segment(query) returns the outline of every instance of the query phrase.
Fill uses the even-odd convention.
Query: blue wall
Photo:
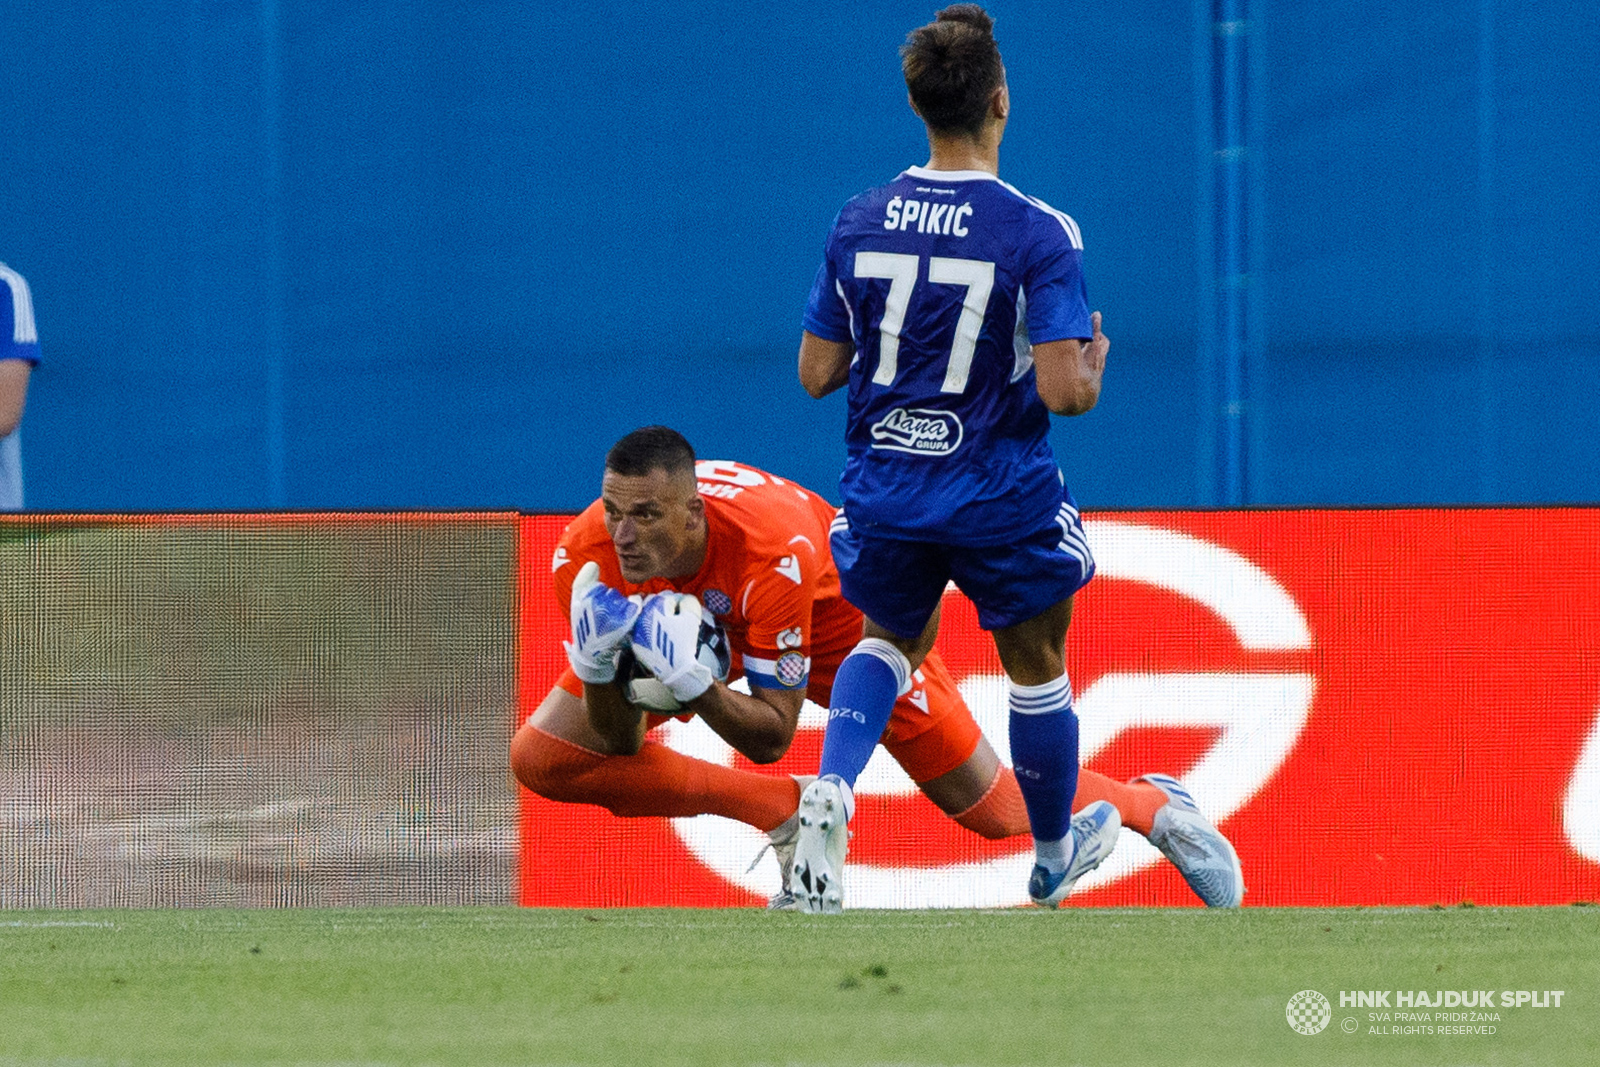
[[[44,350],[23,430],[30,505],[38,508],[475,507],[577,508],[594,496],[603,449],[628,428],[657,420],[684,428],[703,454],[746,458],[832,492],[842,457],[842,400],[809,401],[793,378],[800,312],[830,219],[847,196],[926,158],[920,126],[905,107],[895,47],[937,4],[767,6],[722,2],[585,6],[276,0],[115,5],[78,0],[8,4],[0,108],[0,258],[30,277]],[[1600,228],[1600,8],[1578,1],[1298,4],[1252,2],[1257,351],[1248,396],[1250,500],[1254,503],[1600,501],[1600,277],[1593,236]],[[1198,249],[1206,222],[1203,47],[1209,7],[1134,1],[1049,5],[994,2],[1016,107],[1001,160],[1005,178],[1077,217],[1086,237],[1090,293],[1114,342],[1103,401],[1088,417],[1057,421],[1056,444],[1074,489],[1087,507],[1216,504],[1214,372],[1200,334],[1209,293]]]

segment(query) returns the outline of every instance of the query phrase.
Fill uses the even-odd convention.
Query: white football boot
[[[769,843],[757,857],[757,863],[768,847],[772,850],[779,867],[781,880],[779,892],[770,897],[766,906],[769,911],[798,911],[799,904],[792,890],[792,881],[791,877],[796,844],[799,834],[799,823],[797,815],[769,832]],[[751,869],[756,865],[753,861]]]
[[[1167,795],[1168,803],[1155,814],[1149,839],[1178,870],[1199,898],[1209,907],[1239,907],[1246,891],[1239,859],[1231,843],[1201,814],[1192,797],[1179,781],[1165,774],[1146,774],[1132,781],[1151,783]]]
[[[843,911],[843,871],[849,840],[847,804],[842,780],[832,774],[813,781],[803,792],[797,814],[799,827],[795,842],[790,888],[800,911],[815,914],[837,914]]]
[[[792,868],[799,831],[798,811],[783,823],[768,832],[768,844],[763,847],[747,869],[747,873],[754,870],[769,848],[773,851],[780,873],[780,891],[768,899],[767,909],[775,911],[796,911],[799,906],[791,887]],[[811,775],[791,775],[803,791],[816,778]]]
[[[1070,821],[1069,832],[1075,843],[1073,858],[1065,871],[1053,875],[1046,867],[1037,864],[1033,867],[1028,884],[1028,895],[1042,908],[1054,909],[1067,897],[1078,880],[1101,864],[1111,853],[1120,835],[1121,823],[1117,809],[1109,801],[1096,801],[1080,811]]]

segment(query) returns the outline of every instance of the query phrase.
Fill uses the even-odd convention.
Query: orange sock
[[[1012,769],[1001,764],[993,782],[982,798],[975,805],[951,817],[959,824],[992,841],[1030,832],[1030,825],[1022,794]]]
[[[791,776],[767,775],[720,766],[678,753],[662,744],[647,740],[638,755],[614,756],[594,752],[526,725],[513,738],[510,761],[516,778],[533,792],[555,801],[596,804],[622,817],[658,816],[679,817],[708,813],[735,819],[766,832],[778,826],[797,811],[800,788]]]
[[[1155,813],[1168,802],[1166,795],[1150,783],[1122,783],[1096,772],[1084,769],[1080,772],[1072,810],[1077,811],[1097,800],[1108,800],[1117,808],[1123,824],[1145,836],[1150,833]],[[990,840],[1030,833],[1030,828],[1024,801],[1013,771],[1002,764],[991,787],[976,804],[952,817],[961,825]]]
[[[1168,802],[1167,796],[1157,787],[1147,782],[1124,783],[1087,769],[1081,769],[1072,809],[1076,811],[1098,800],[1108,800],[1117,808],[1122,824],[1145,836],[1149,835],[1156,812]]]

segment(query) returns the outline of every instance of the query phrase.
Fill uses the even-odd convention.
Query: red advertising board
[[[1121,778],[1159,770],[1181,776],[1239,851],[1249,889],[1245,905],[1551,904],[1600,898],[1600,510],[1554,508],[1095,513],[1084,520],[1100,572],[1079,597],[1068,645],[1086,766]],[[617,819],[597,807],[554,804],[522,792],[519,901],[541,906],[758,905],[777,885],[771,858],[746,871],[764,837],[727,819]],[[1003,906],[1023,902],[1029,839],[987,842],[947,820],[880,754],[862,777],[847,879],[847,907]],[[560,672],[566,626],[550,596],[548,563],[565,518],[539,515],[523,519],[520,715],[531,713]],[[992,647],[963,597],[947,594],[940,647],[989,738],[1005,758],[1004,687]],[[1196,904],[1182,880],[1143,839],[1126,830],[1113,858],[1081,883],[1072,904]],[[821,713],[809,707],[794,747],[766,773],[814,772],[821,745]],[[662,738],[682,751],[732,763],[736,757],[701,725],[670,724]]]

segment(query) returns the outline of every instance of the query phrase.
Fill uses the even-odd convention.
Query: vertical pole
[[[1478,500],[1486,504],[1497,501],[1500,489],[1498,475],[1499,427],[1496,407],[1498,399],[1497,337],[1492,309],[1495,242],[1494,183],[1494,157],[1496,133],[1494,0],[1480,0],[1478,41],[1477,190],[1478,195],[1476,229],[1478,235],[1477,280],[1477,352],[1479,404],[1479,471]]]
[[[1197,350],[1198,431],[1196,445],[1197,497],[1202,506],[1216,506],[1222,503],[1218,487],[1219,460],[1218,433],[1219,392],[1218,388],[1217,305],[1215,181],[1215,93],[1213,82],[1214,0],[1192,0],[1193,64],[1197,166],[1197,201],[1195,230],[1198,295]]]
[[[1208,233],[1200,245],[1202,256],[1202,354],[1215,368],[1202,376],[1202,395],[1213,430],[1216,489],[1210,502],[1236,508],[1257,498],[1262,475],[1259,466],[1259,429],[1254,425],[1253,394],[1261,377],[1258,265],[1261,260],[1262,198],[1254,143],[1262,136],[1253,88],[1261,79],[1261,62],[1252,46],[1258,25],[1251,16],[1251,0],[1207,0],[1205,26],[1197,28],[1205,60],[1205,160],[1200,215]]]
[[[1248,463],[1246,425],[1248,388],[1246,358],[1247,346],[1246,291],[1249,281],[1246,257],[1248,239],[1246,212],[1248,147],[1245,140],[1246,50],[1249,30],[1245,0],[1213,0],[1213,81],[1216,94],[1214,164],[1220,209],[1217,213],[1217,342],[1220,370],[1221,499],[1226,506],[1240,506],[1248,501]]]
[[[284,508],[287,502],[284,433],[285,382],[284,323],[286,312],[286,286],[284,274],[281,127],[282,85],[279,57],[280,39],[278,0],[261,0],[262,69],[262,112],[264,228],[264,333],[262,344],[266,376],[265,414],[267,497],[269,507]]]
[[[201,147],[207,103],[207,87],[202,59],[206,48],[206,26],[201,0],[189,0],[186,23],[185,70],[186,93],[183,150],[184,156],[185,294],[187,359],[198,365],[201,360],[212,358],[206,313],[203,308],[202,265],[205,261],[203,234],[203,206],[201,191],[205,184],[201,160]],[[193,461],[185,465],[189,476],[188,492],[197,492]]]
[[[1248,5],[1247,61],[1245,68],[1244,132],[1247,149],[1244,167],[1246,224],[1245,273],[1245,378],[1248,388],[1245,446],[1246,461],[1245,500],[1254,504],[1268,499],[1267,478],[1268,471],[1266,433],[1269,413],[1266,407],[1266,339],[1265,294],[1266,198],[1264,113],[1266,101],[1265,27],[1267,0],[1244,0]]]

